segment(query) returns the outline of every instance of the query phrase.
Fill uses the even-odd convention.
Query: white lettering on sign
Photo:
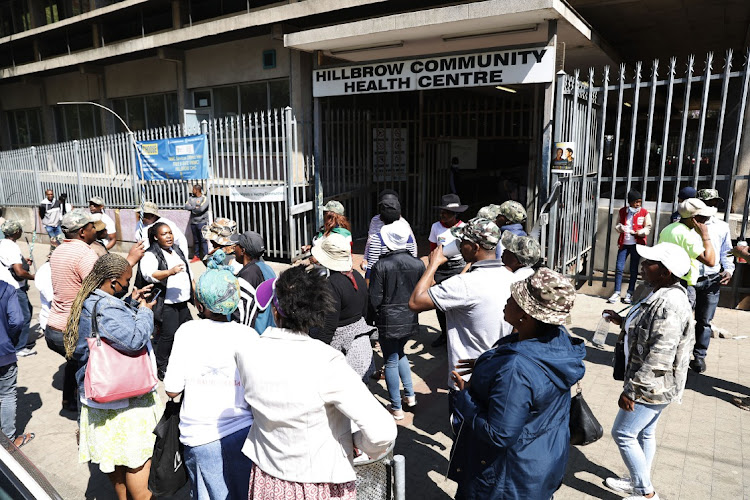
[[[555,72],[555,48],[546,46],[523,49],[443,56],[429,58],[320,69],[313,71],[313,96],[320,97],[342,95],[449,88],[552,82]]]
[[[176,156],[187,155],[193,155],[194,153],[194,145],[192,144],[186,144],[182,145],[176,145],[175,148],[175,154]]]
[[[235,202],[275,202],[284,201],[286,193],[284,186],[263,186],[259,187],[253,186],[236,186],[234,187],[229,187],[230,201]]]

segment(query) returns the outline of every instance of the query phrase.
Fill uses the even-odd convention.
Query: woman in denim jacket
[[[152,302],[147,302],[143,295],[151,290],[151,285],[133,292],[126,301],[120,300],[127,295],[132,270],[127,260],[116,254],[109,253],[98,259],[90,275],[86,277],[72,307],[64,339],[67,355],[80,365],[76,375],[81,406],[80,425],[79,462],[84,463],[89,461],[99,464],[101,471],[107,474],[114,487],[118,500],[152,498],[147,486],[155,438],[153,430],[162,414],[163,409],[155,389],[142,396],[105,403],[97,403],[85,398],[84,385],[89,352],[86,339],[91,336],[92,314],[94,310],[99,334],[118,350],[125,353],[134,354],[146,347],[154,363],[150,338],[153,328]]]

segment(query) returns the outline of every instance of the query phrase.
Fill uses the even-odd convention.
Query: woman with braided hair
[[[153,354],[150,338],[153,328],[153,302],[148,302],[144,296],[150,292],[152,285],[134,290],[128,298],[122,300],[128,293],[132,270],[127,260],[119,255],[110,253],[98,258],[90,274],[84,280],[73,304],[64,337],[67,356],[79,363],[76,379],[81,404],[80,425],[79,461],[97,463],[102,472],[107,474],[114,487],[118,500],[139,500],[152,498],[147,486],[155,437],[152,432],[164,410],[155,389],[142,396],[105,403],[97,403],[85,398],[84,385],[89,352],[86,339],[91,336],[92,322],[96,322],[99,335],[108,340],[111,346],[124,353],[134,354],[146,347],[153,361]]]

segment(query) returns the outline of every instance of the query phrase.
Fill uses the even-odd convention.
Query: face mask
[[[122,288],[118,286],[119,290],[113,293],[113,296],[120,299],[124,298],[128,293],[130,291],[126,288]]]
[[[628,210],[631,214],[633,214],[637,213],[640,209],[641,208],[637,208],[631,207],[629,205]]]

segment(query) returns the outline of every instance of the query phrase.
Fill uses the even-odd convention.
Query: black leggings
[[[158,371],[164,373],[166,371],[174,340],[175,333],[182,324],[192,319],[188,306],[188,301],[175,304],[164,304],[162,314],[161,330],[156,349],[156,361]]]
[[[62,398],[63,404],[77,404],[78,398],[77,392],[76,373],[79,368],[78,363],[74,360],[66,360],[63,383]],[[47,344],[50,349],[64,357],[66,356],[63,338],[63,332],[48,326],[45,330],[45,339]]]

